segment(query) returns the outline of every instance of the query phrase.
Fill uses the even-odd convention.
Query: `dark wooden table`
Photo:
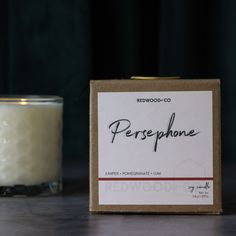
[[[158,235],[191,236],[236,235],[236,175],[234,169],[234,165],[225,166],[223,170],[224,177],[223,180],[224,185],[223,189],[224,209],[225,213],[219,216],[189,215],[143,215],[133,214],[129,215],[121,214],[90,214],[88,211],[88,174],[87,167],[74,163],[65,168],[64,175],[64,190],[62,194],[58,196],[46,197],[18,198],[0,198],[0,235],[6,236],[11,235],[42,235],[46,236],[55,235],[99,235],[104,236],[109,235],[114,236],[118,235],[141,236]]]

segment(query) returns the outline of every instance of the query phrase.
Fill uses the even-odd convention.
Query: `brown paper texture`
[[[190,79],[192,80],[185,79],[177,80],[179,79],[155,80],[142,80],[139,79],[135,80],[96,80],[90,82],[90,195],[89,210],[92,212],[101,212],[106,213],[110,212],[123,213],[151,213],[174,214],[220,214],[222,211],[221,196],[221,151],[220,110],[220,80],[216,79]],[[98,125],[97,102],[97,92],[118,92],[141,91],[213,91],[213,162],[214,204],[212,205],[99,205],[98,202]]]

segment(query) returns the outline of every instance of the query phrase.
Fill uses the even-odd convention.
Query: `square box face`
[[[130,212],[217,213],[221,212],[220,183],[220,159],[219,105],[219,82],[216,80],[134,81],[123,80],[119,81],[112,80],[110,81],[95,81],[91,83],[90,152],[90,210],[100,212]]]

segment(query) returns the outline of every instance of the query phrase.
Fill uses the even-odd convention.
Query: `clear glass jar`
[[[59,193],[62,189],[62,124],[63,102],[63,98],[55,96],[21,96],[1,96],[0,99],[0,196],[10,196],[25,195],[25,196],[54,194]]]

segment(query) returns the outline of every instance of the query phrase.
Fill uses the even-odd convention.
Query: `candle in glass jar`
[[[61,181],[62,137],[61,133],[62,129],[62,117],[63,101],[61,97],[47,96],[30,96],[28,97],[12,97],[0,98],[0,195],[17,194],[27,194],[32,188],[32,186],[37,187],[37,193],[41,194],[45,191],[50,192],[59,192],[61,189]]]

